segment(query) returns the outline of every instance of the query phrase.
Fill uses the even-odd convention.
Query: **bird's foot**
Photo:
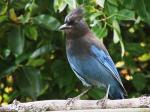
[[[108,97],[110,86],[111,85],[108,85],[107,90],[105,97],[100,100],[97,101],[97,105],[101,105],[101,108],[106,108],[107,104]]]
[[[99,105],[101,105],[101,108],[105,109],[106,107],[108,98],[106,97],[103,98],[99,100],[98,100],[96,104]]]
[[[81,98],[77,96],[77,97],[72,98],[68,98],[67,101],[66,105],[70,105],[74,103],[76,101],[80,99]]]
[[[86,93],[88,92],[90,88],[87,89],[77,96],[73,98],[68,98],[67,101],[66,106],[68,110],[68,106],[70,108],[74,103],[75,101],[80,100],[80,96],[81,97]]]
[[[80,100],[80,96],[79,98],[78,96],[73,98],[68,98],[66,104],[66,109],[69,110],[73,107],[71,106],[76,102],[74,101]]]

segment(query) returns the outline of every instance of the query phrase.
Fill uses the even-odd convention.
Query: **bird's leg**
[[[77,96],[73,98],[68,98],[67,104],[65,105],[70,105],[72,102],[73,104],[75,100],[79,100],[80,98],[81,97],[88,92],[91,88],[87,88],[87,89]]]
[[[100,100],[97,101],[97,105],[101,104],[103,109],[104,108],[106,107],[106,103],[107,101],[110,88],[110,85],[108,85],[107,90],[105,97]]]

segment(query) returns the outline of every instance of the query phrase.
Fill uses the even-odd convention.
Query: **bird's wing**
[[[86,77],[86,73],[85,75],[81,69],[81,66],[80,66],[82,62],[81,60],[76,57],[73,56],[69,57],[71,56],[67,56],[69,62],[72,69],[78,78],[82,81],[83,85],[87,86],[91,86],[92,85],[88,83],[90,82],[87,82]]]
[[[123,86],[122,82],[120,78],[120,76],[114,64],[114,63],[108,53],[107,53],[102,49],[101,49],[94,45],[91,46],[91,51],[99,62],[103,64],[106,68],[108,70],[112,73],[113,77],[118,81],[123,88],[125,90]]]
[[[67,55],[68,59],[69,62],[72,69],[75,73],[78,78],[82,81],[84,85],[88,86],[89,85],[95,85],[101,87],[99,86],[104,86],[104,82],[107,82],[107,79],[104,78],[102,79],[101,70],[102,69],[105,67],[101,66],[102,64],[99,63],[99,61],[89,54],[87,55],[82,57],[80,56],[73,56]]]

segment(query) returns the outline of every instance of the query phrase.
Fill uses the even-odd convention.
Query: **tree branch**
[[[71,110],[71,112],[75,112],[75,111],[72,110],[76,110],[76,112],[84,112],[88,112],[85,110],[93,109],[89,112],[95,112],[97,110],[101,110],[101,112],[106,112],[105,109],[104,109],[100,109],[103,107],[101,103],[100,102],[97,106],[97,100],[77,100],[69,105],[66,105],[67,101],[68,100],[47,100],[31,102],[23,103],[20,102],[15,100],[13,103],[6,106],[0,107],[0,112],[19,112],[17,111],[26,112],[33,112],[50,111],[61,111],[65,112],[65,110]],[[117,100],[107,100],[105,107],[110,110],[107,110],[107,112],[112,112],[111,109],[117,109],[114,111],[119,112],[124,112],[122,111],[117,111],[118,109],[121,110],[121,107],[123,111],[124,109],[122,108],[127,108],[125,109],[134,111],[130,108],[137,108],[138,110],[142,109],[145,112],[150,112],[150,97],[142,96],[143,97],[127,99]],[[129,112],[131,111],[126,111]]]

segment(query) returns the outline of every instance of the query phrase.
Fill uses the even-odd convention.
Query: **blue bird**
[[[61,28],[58,29],[65,31],[66,35],[66,51],[68,60],[70,65],[72,69],[76,75],[82,82],[84,86],[89,87],[95,86],[98,87],[104,87],[107,91],[106,96],[110,98],[111,99],[122,99],[126,97],[127,95],[126,91],[124,87],[120,78],[120,76],[115,66],[113,61],[110,56],[102,41],[95,37],[95,35],[93,34],[88,26],[83,19],[84,13],[83,15],[83,10],[80,6],[80,8],[75,9],[65,17],[65,24],[59,27]],[[89,90],[87,88],[87,90],[80,94],[79,97],[84,94]]]

